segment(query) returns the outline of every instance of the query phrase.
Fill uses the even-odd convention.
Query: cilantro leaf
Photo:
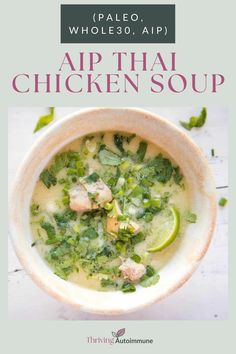
[[[153,276],[156,272],[155,271],[155,270],[152,266],[148,265],[146,267],[146,275],[149,277]]]
[[[121,157],[120,156],[105,148],[101,149],[98,154],[100,162],[105,165],[116,166],[120,165],[121,161]]]
[[[156,284],[159,281],[160,277],[158,273],[154,274],[154,275],[150,277],[146,276],[144,276],[141,278],[140,285],[146,288],[147,287],[149,287]]]
[[[156,176],[158,182],[165,183],[169,181],[172,176],[173,171],[173,167],[169,159],[165,158],[160,154],[157,156],[152,160],[151,160],[149,165],[154,167],[155,168]]]
[[[132,237],[131,241],[133,245],[137,245],[135,244],[142,242],[145,238],[145,236],[143,232],[139,232],[138,234],[133,237]]]
[[[74,169],[74,174],[75,174],[81,177],[84,176],[85,172],[85,168],[79,153],[75,151],[65,151],[67,152],[63,152],[56,155],[53,165],[50,167],[50,171],[54,174],[56,175],[59,171],[66,167],[66,168],[70,169],[69,175]]]
[[[87,229],[83,231],[81,236],[84,237],[88,238],[89,239],[94,239],[98,237],[98,233],[97,232],[93,227],[91,227],[87,228]]]
[[[49,239],[51,239],[55,238],[56,234],[56,232],[54,226],[48,222],[43,222],[42,221],[41,226],[46,232]]]
[[[72,210],[68,208],[61,213],[56,213],[54,214],[54,218],[56,222],[58,227],[63,228],[66,226],[69,221],[75,221],[77,218],[77,212]]]
[[[85,179],[87,183],[91,183],[95,182],[99,179],[99,175],[95,172],[93,172],[93,173],[86,177]]]

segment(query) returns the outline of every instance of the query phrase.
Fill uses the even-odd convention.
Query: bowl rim
[[[17,239],[17,233],[14,229],[14,223],[11,217],[12,206],[15,198],[14,193],[16,189],[16,185],[21,176],[23,171],[30,161],[36,147],[39,145],[57,129],[64,125],[67,122],[87,113],[93,113],[97,111],[108,111],[121,110],[135,112],[143,114],[153,119],[158,120],[165,124],[170,128],[175,131],[184,139],[188,142],[201,160],[207,172],[211,185],[215,186],[214,178],[208,162],[199,146],[182,130],[172,122],[160,115],[145,109],[133,107],[93,107],[89,108],[83,108],[78,111],[68,114],[54,122],[51,126],[36,139],[26,153],[18,168],[13,182],[10,189],[9,196],[9,218],[10,236],[13,246],[19,260],[25,270],[30,276],[33,281],[42,289],[51,296],[60,301],[85,312],[106,315],[118,315],[132,312],[143,309],[145,307],[159,302],[183,286],[185,282],[189,279],[197,268],[208,249],[214,233],[216,222],[217,207],[216,198],[216,188],[212,197],[210,206],[211,216],[210,228],[205,231],[205,241],[202,245],[200,253],[196,261],[186,267],[186,271],[182,275],[181,279],[178,279],[168,290],[165,294],[160,295],[153,299],[142,304],[138,304],[129,309],[127,309],[123,312],[114,310],[106,310],[100,307],[92,308],[89,306],[83,306],[83,309],[79,304],[72,301],[64,294],[59,293],[52,287],[48,287],[37,273],[30,271],[28,262],[22,257],[20,248]]]

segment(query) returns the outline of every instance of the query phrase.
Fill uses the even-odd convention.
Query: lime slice
[[[157,217],[153,226],[154,231],[155,235],[153,235],[148,252],[155,252],[163,250],[165,248],[172,243],[175,239],[179,231],[180,223],[180,217],[179,212],[175,207],[171,207],[165,209],[159,213]]]

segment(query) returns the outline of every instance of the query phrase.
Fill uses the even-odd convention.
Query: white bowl
[[[216,217],[216,202],[214,182],[206,160],[201,151],[187,135],[167,120],[144,110],[129,108],[97,108],[80,111],[68,116],[51,126],[36,142],[26,156],[17,174],[10,198],[10,217],[11,235],[16,252],[22,264],[31,277],[39,286],[57,299],[74,306],[84,311],[103,314],[121,314],[136,310],[162,299],[177,289],[186,282],[198,265],[208,248],[214,229]],[[101,292],[85,288],[61,279],[53,273],[51,269],[39,254],[36,248],[31,248],[32,236],[29,221],[29,207],[33,190],[40,173],[51,158],[56,153],[65,145],[77,138],[89,134],[102,131],[122,131],[136,134],[157,145],[169,155],[181,167],[192,195],[193,210],[197,213],[198,218],[197,223],[189,226],[186,231],[177,250],[160,271],[160,281],[155,285],[148,288],[137,287],[137,291],[133,293],[111,292]]]

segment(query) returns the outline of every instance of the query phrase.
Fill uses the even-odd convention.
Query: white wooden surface
[[[224,208],[218,208],[218,217],[217,226],[212,243],[205,257],[200,266],[189,281],[180,289],[166,299],[141,311],[121,316],[109,317],[84,313],[69,307],[53,299],[36,286],[23,269],[16,256],[9,240],[8,255],[9,315],[9,319],[38,320],[99,320],[103,319],[124,320],[221,320],[227,319],[228,282],[227,284],[228,266],[227,244],[228,240],[228,205]],[[212,168],[215,178],[218,197],[223,196],[227,197],[228,191],[228,138],[227,134],[228,124],[227,110],[222,108],[212,108],[208,109],[208,118],[204,128],[192,130],[189,134],[203,150]],[[28,149],[41,133],[33,134],[33,129],[39,116],[46,112],[46,108],[31,108],[9,108],[9,127],[9,188],[10,188],[17,168]],[[202,107],[194,108],[189,107],[167,108],[161,107],[153,108],[145,107],[149,110],[168,118],[178,126],[179,119],[187,120],[190,116],[199,112]],[[57,120],[65,115],[79,109],[78,107],[56,107]],[[216,158],[211,156],[212,147],[215,151]]]

